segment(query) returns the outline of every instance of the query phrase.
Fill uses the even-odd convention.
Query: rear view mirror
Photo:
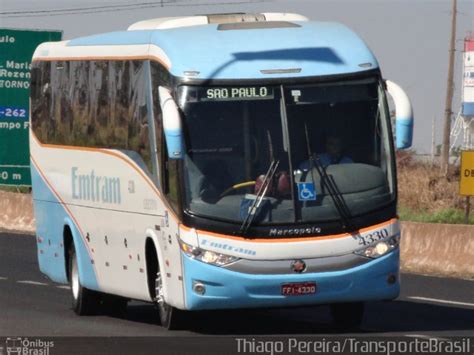
[[[405,91],[398,85],[391,81],[387,80],[386,81],[387,90],[394,102],[396,114],[395,128],[396,132],[396,149],[406,149],[411,147],[413,136],[413,127],[414,121],[412,105]]]
[[[182,129],[181,117],[177,106],[169,90],[160,86],[159,89],[160,104],[162,112],[164,133],[169,157],[171,159],[183,159],[184,155],[184,149]]]

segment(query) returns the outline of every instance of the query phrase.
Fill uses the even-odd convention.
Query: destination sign
[[[264,86],[255,86],[253,87],[220,87],[204,88],[200,89],[198,97],[202,101],[215,101],[238,100],[250,100],[273,99],[274,95],[273,88]]]

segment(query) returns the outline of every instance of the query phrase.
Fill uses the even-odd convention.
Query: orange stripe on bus
[[[201,233],[206,235],[213,236],[218,238],[229,239],[247,242],[266,243],[278,243],[299,242],[321,240],[336,239],[348,237],[356,234],[361,233],[378,228],[397,222],[397,218],[393,218],[388,221],[384,222],[361,229],[356,232],[350,233],[344,233],[335,235],[321,236],[315,236],[296,238],[285,238],[281,239],[277,238],[262,238],[258,237],[255,239],[249,239],[222,234],[200,230],[196,230],[197,234]],[[182,224],[179,226],[186,231],[190,231],[192,229]]]

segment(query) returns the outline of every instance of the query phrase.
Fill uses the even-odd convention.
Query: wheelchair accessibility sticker
[[[316,193],[315,188],[313,183],[297,183],[298,193],[298,199],[301,201],[315,201],[316,199]]]

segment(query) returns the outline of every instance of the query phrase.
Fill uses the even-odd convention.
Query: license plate
[[[291,283],[285,284],[281,286],[281,294],[283,295],[290,296],[294,296],[311,294],[315,294],[317,289],[316,284],[317,283],[311,282],[306,282],[302,283]]]

